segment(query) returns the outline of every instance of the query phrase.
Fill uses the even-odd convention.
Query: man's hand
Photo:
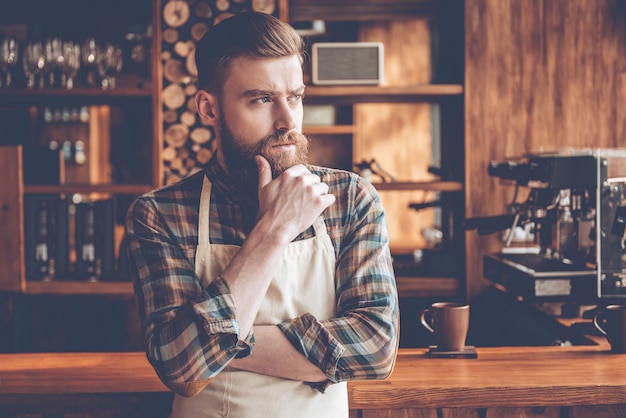
[[[241,338],[247,336],[250,331],[268,287],[287,246],[300,233],[310,226],[325,208],[334,203],[335,199],[334,195],[328,193],[328,185],[321,182],[319,177],[311,173],[302,165],[297,165],[288,169],[276,179],[272,180],[271,167],[264,157],[256,156],[255,160],[258,166],[259,180],[258,190],[260,213],[261,217],[240,249],[222,274],[230,289],[236,306]]]
[[[303,165],[296,165],[288,169],[273,181],[270,164],[264,157],[258,155],[254,157],[258,167],[259,182],[258,193],[261,218],[265,221],[269,221],[275,230],[289,242],[293,240],[300,233],[310,226],[323,211],[335,202],[335,196],[328,193],[328,185],[320,181],[319,177],[313,174]]]

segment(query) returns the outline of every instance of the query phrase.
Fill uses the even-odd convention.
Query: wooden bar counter
[[[425,356],[426,349],[401,349],[392,376],[384,381],[362,381],[349,383],[351,418],[394,417],[561,417],[626,417],[626,354],[611,354],[607,344],[596,346],[558,347],[517,347],[477,348],[478,359],[432,359]],[[158,379],[142,353],[32,353],[32,354],[0,354],[0,417],[41,416],[47,413],[64,414],[68,417],[149,417],[166,416],[171,394]]]

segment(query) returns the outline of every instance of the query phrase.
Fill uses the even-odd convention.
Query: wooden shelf
[[[75,184],[73,185],[24,185],[24,193],[54,194],[59,193],[65,193],[69,194],[74,193],[82,194],[89,193],[100,193],[123,194],[142,194],[155,188],[155,186],[142,184],[104,184],[100,185],[88,184]]]
[[[304,126],[303,130],[305,134],[314,135],[350,135],[354,134],[354,125],[310,125],[308,126]]]
[[[315,1],[305,0],[288,0],[289,22],[308,21],[317,19],[327,21],[374,21],[436,16],[440,11],[443,2],[439,0],[343,0],[339,2],[335,0],[319,0]]]
[[[32,98],[41,97],[122,97],[126,98],[133,97],[151,97],[153,92],[149,89],[128,88],[102,89],[93,87],[95,88],[75,88],[70,90],[58,88],[31,89],[19,88],[14,89],[10,88],[2,90],[2,97],[19,97],[23,96]]]
[[[0,95],[0,104],[9,104],[14,105],[18,104],[27,105],[58,105],[61,98],[64,103],[73,102],[80,102],[80,104],[96,104],[117,103],[121,101],[132,100],[152,100],[152,89],[126,88],[119,88],[106,90],[97,88],[76,88],[71,90],[61,89],[30,89],[20,88],[18,89],[4,89]]]
[[[463,295],[462,287],[459,279],[452,277],[415,277],[397,276],[396,280],[399,297],[403,298],[416,297],[422,298],[427,297],[458,297]]]
[[[414,182],[408,181],[404,182],[372,183],[372,184],[378,191],[407,191],[420,190],[446,192],[459,192],[463,190],[463,185],[461,182],[445,181],[436,181]]]
[[[52,280],[50,281],[26,281],[26,294],[37,295],[101,295],[124,296],[132,296],[134,295],[132,282],[122,281],[101,281],[95,282],[63,280]]]
[[[396,103],[419,102],[430,102],[439,100],[448,97],[462,96],[463,92],[463,86],[456,84],[421,84],[409,86],[307,86],[305,96],[305,102],[311,104],[332,102],[336,104],[373,103]]]

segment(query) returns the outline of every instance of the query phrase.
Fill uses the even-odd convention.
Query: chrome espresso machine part
[[[502,252],[484,256],[484,274],[487,279],[502,284],[510,292],[533,301],[562,301],[586,304],[595,304],[612,299],[626,299],[626,149],[601,149],[589,150],[573,149],[549,153],[530,154],[514,160],[491,163],[488,168],[489,175],[514,183],[515,187],[514,197],[507,214],[491,217],[466,219],[466,229],[475,229],[481,235],[505,231]],[[533,245],[514,251],[511,243],[514,232],[522,228],[531,231],[534,238]],[[520,189],[528,189],[527,199],[521,203],[516,202]]]

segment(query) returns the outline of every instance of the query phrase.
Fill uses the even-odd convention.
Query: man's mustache
[[[274,145],[276,144],[297,142],[306,140],[306,137],[302,134],[295,132],[282,132],[280,133],[276,133],[268,136],[264,142],[269,145],[270,144]]]
[[[269,135],[264,138],[254,147],[254,151],[252,156],[260,154],[265,147],[270,146],[282,144],[297,143],[304,142],[308,142],[308,138],[304,135],[300,133],[296,132],[276,132],[276,133]]]

